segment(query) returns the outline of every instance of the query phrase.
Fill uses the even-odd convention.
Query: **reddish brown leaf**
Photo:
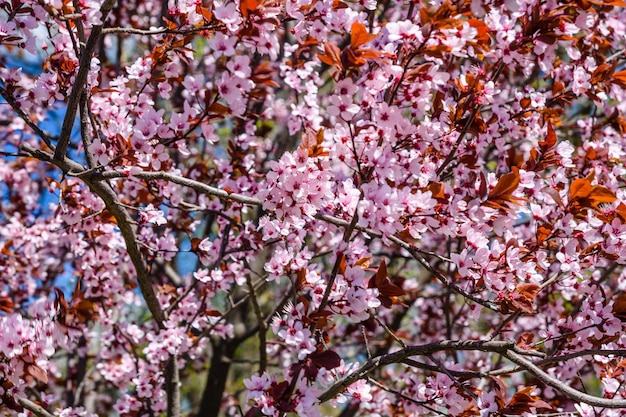
[[[539,285],[532,283],[525,283],[519,285],[515,290],[512,297],[511,302],[513,306],[527,313],[533,313],[533,303],[534,299],[541,289]]]
[[[240,3],[240,9],[241,13],[244,18],[244,19],[248,19],[250,14],[252,14],[257,10],[259,5],[259,1],[257,0],[241,0]]]
[[[365,44],[371,41],[378,36],[375,34],[369,34],[366,27],[362,23],[358,22],[353,22],[351,29],[351,47],[356,51],[360,46]]]
[[[553,230],[553,226],[551,224],[547,223],[542,223],[537,226],[536,234],[537,244],[540,245],[551,235]]]
[[[616,196],[612,191],[605,187],[600,185],[590,185],[594,176],[591,175],[586,178],[575,179],[570,186],[568,209],[578,217],[584,217],[587,209],[593,209],[600,212],[600,205],[604,203],[611,203],[617,200]]]
[[[222,313],[217,310],[205,310],[204,313],[205,316],[216,317],[221,317],[222,315]]]
[[[487,181],[483,171],[481,169],[480,174],[479,194],[481,198],[481,199],[485,197],[486,196],[488,192]]]
[[[337,66],[341,71],[343,68],[341,57],[341,52],[337,45],[329,41],[324,44],[324,54],[318,54],[318,58],[324,63],[331,66]]]
[[[560,196],[559,191],[551,187],[546,187],[542,189],[542,193],[543,192],[548,195],[563,209],[564,205]]]
[[[616,195],[612,191],[607,188],[602,186],[597,185],[592,187],[592,190],[588,198],[592,200],[594,206],[604,203],[611,203],[617,200]]]
[[[373,278],[373,287],[370,280],[370,287],[377,288],[384,284],[385,282],[389,280],[388,273],[386,266],[386,261],[383,259],[380,264]]]
[[[538,143],[544,153],[555,145],[557,140],[556,134],[550,122],[548,122],[547,127],[547,134],[545,140]]]
[[[212,18],[212,14],[208,8],[199,5],[197,6],[196,7],[196,12],[201,14],[206,22],[211,22]]]
[[[14,304],[10,298],[6,297],[0,297],[0,311],[2,311],[6,313],[10,313],[13,311],[14,305]]]
[[[325,149],[322,145],[324,138],[324,129],[322,128],[316,131],[307,126],[302,137],[300,148],[308,150],[308,157],[316,157],[325,156],[329,155],[329,151]]]
[[[230,113],[230,111],[229,107],[217,102],[215,102],[210,105],[208,111],[214,114],[222,115],[226,115]]]
[[[520,336],[517,341],[516,345],[522,348],[523,349],[534,349],[531,346],[534,340],[534,334],[532,333],[527,332],[520,335]]]
[[[33,363],[28,363],[25,368],[26,374],[31,376],[37,380],[45,384],[49,383],[48,382],[48,379],[47,374],[42,368]]]
[[[590,181],[585,178],[581,178],[573,181],[571,185],[569,191],[569,198],[570,202],[575,199],[580,198],[586,198],[591,192],[592,187],[591,186]]]
[[[433,182],[427,187],[430,192],[431,190],[432,198],[439,200],[445,200],[445,190],[442,182]]]
[[[520,176],[518,171],[515,167],[512,172],[506,174],[501,177],[496,185],[489,194],[486,201],[483,204],[484,206],[496,209],[509,209],[511,204],[519,204],[518,202],[524,200],[521,198],[511,196],[518,186],[520,181]]]
[[[368,267],[371,259],[370,257],[364,257],[362,258],[361,258],[355,262],[354,266],[360,266],[366,268]]]
[[[406,294],[404,290],[400,287],[391,282],[389,278],[385,260],[383,259],[374,276],[370,279],[368,287],[371,288],[377,288],[379,293],[378,298],[385,307],[389,308],[394,304],[401,304],[397,297],[400,297]]]
[[[612,310],[614,316],[619,318],[622,321],[626,321],[626,293],[622,293],[615,297]]]
[[[626,88],[626,70],[623,70],[612,74],[613,81],[621,86]]]
[[[481,20],[473,18],[469,18],[466,22],[472,27],[478,31],[474,39],[480,44],[487,45],[490,43],[489,30],[488,26]]]
[[[198,238],[193,238],[190,240],[191,246],[191,250],[193,251],[197,251],[198,249],[199,244],[203,241],[202,240]]]
[[[524,413],[532,412],[532,409],[552,409],[551,405],[544,401],[538,396],[530,395],[535,390],[536,386],[530,386],[522,389],[515,393],[505,408],[498,410],[503,414],[520,415]]]

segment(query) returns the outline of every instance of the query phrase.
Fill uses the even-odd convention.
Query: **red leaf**
[[[539,285],[532,283],[525,283],[519,285],[515,290],[511,301],[514,306],[523,311],[527,313],[533,313],[533,302],[535,298],[541,289]]]
[[[10,298],[6,297],[0,297],[0,311],[2,311],[6,313],[10,313],[13,311],[14,305]]]
[[[488,45],[490,42],[489,31],[488,27],[482,20],[471,18],[466,21],[469,25],[477,30],[477,33],[474,39],[479,43]]]
[[[502,176],[496,185],[489,194],[487,200],[483,204],[484,206],[496,209],[503,209],[505,210],[509,208],[510,204],[519,204],[518,201],[522,201],[522,198],[514,197],[511,195],[517,188],[520,182],[520,176],[517,168],[513,168],[513,171]]]
[[[371,279],[370,282],[370,288],[377,288],[384,284],[386,282],[384,281],[389,281],[388,277],[388,273],[385,260],[383,259],[380,264],[373,278],[373,285]]]
[[[520,414],[532,412],[531,408],[538,409],[552,409],[551,405],[540,399],[540,397],[531,395],[531,393],[535,390],[536,386],[530,386],[522,389],[515,393],[507,405],[507,406],[500,410],[500,414],[522,415]]]
[[[537,244],[540,245],[551,235],[553,230],[553,226],[551,224],[547,223],[542,223],[537,226],[536,234]]]
[[[613,315],[618,318],[622,321],[626,321],[626,293],[622,293],[615,297],[612,309]]]
[[[586,198],[591,192],[592,187],[591,186],[590,181],[584,178],[574,180],[570,186],[569,193],[569,198],[570,202],[575,199],[580,198]]]
[[[386,263],[383,258],[375,275],[370,280],[368,286],[370,288],[377,288],[379,292],[378,298],[385,307],[389,308],[394,304],[402,304],[397,298],[406,294],[406,292],[400,287],[392,283],[388,276],[388,272],[386,267]]]
[[[42,368],[32,363],[26,365],[26,374],[31,376],[37,380],[45,384],[49,383],[48,382],[48,379],[47,374]]]
[[[320,352],[315,352],[310,355],[310,357],[319,368],[331,369],[335,368],[339,366],[341,362],[339,355],[335,352],[331,350],[328,350]]]
[[[341,59],[341,52],[337,45],[329,41],[324,44],[324,54],[318,54],[318,58],[324,63],[331,66],[337,66],[341,70],[343,70],[343,67]]]
[[[622,70],[613,74],[612,77],[614,82],[624,88],[626,88],[626,70]]]
[[[230,111],[229,107],[217,102],[215,102],[210,105],[208,111],[214,114],[222,115],[226,115],[230,113]]]
[[[259,5],[259,1],[257,0],[241,0],[240,3],[240,10],[242,15],[246,20],[248,19],[250,14],[252,14],[257,10]]]
[[[353,22],[351,29],[351,47],[356,51],[360,46],[365,44],[371,41],[378,36],[375,34],[369,34],[365,26],[359,22]]]
[[[555,145],[557,140],[556,134],[551,124],[551,123],[548,122],[547,134],[545,140],[538,143],[544,153]]]

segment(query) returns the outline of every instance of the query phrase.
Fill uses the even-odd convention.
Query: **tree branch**
[[[180,417],[180,377],[177,360],[178,360],[177,355],[170,355],[165,371],[167,402],[167,417]]]
[[[122,27],[118,27],[106,28],[102,30],[102,34],[132,34],[146,36],[164,34],[185,34],[197,32],[201,32],[210,30],[214,30],[219,27],[215,25],[206,25],[202,26],[185,29],[168,29],[164,28],[148,29],[142,29]]]
[[[39,405],[25,398],[18,398],[17,400],[20,405],[34,414],[39,417],[54,417],[54,415],[49,412]]]
[[[321,402],[325,402],[335,397],[353,383],[359,380],[367,377],[369,373],[386,365],[403,362],[412,356],[423,355],[429,355],[439,351],[452,350],[476,350],[480,351],[504,353],[509,349],[515,348],[515,342],[511,341],[475,341],[446,341],[418,346],[411,346],[392,353],[379,356],[371,359],[364,363],[360,368],[328,388],[318,398]]]
[[[262,207],[263,202],[256,198],[236,193],[230,193],[221,189],[204,184],[198,181],[165,172],[151,172],[145,171],[132,174],[136,178],[147,180],[164,180],[188,187],[205,194],[217,197],[223,200],[235,201],[243,204]],[[459,295],[495,312],[499,312],[498,306],[490,301],[482,299],[468,293],[447,280],[440,272],[431,267],[429,263],[423,257],[419,255],[419,249],[399,238],[393,235],[386,237],[391,241],[406,250],[421,264],[430,272],[434,274],[443,284]],[[314,218],[351,230],[353,228],[362,232],[374,238],[380,238],[384,236],[381,233],[374,230],[358,226],[352,221],[347,221],[327,214],[317,213]],[[98,174],[101,179],[120,178],[126,178],[127,174],[117,171],[108,171]],[[77,172],[71,172],[70,174],[79,176],[83,173]]]
[[[127,251],[136,270],[138,283],[143,296],[150,311],[160,328],[164,328],[165,315],[153,289],[147,266],[139,248],[134,222],[119,200],[116,193],[106,182],[94,181],[89,174],[79,176],[91,190],[101,198],[110,212],[115,217],[117,224],[126,243]],[[64,156],[60,160],[46,152],[34,149],[24,144],[21,149],[27,152],[37,159],[54,164],[64,172],[79,172],[84,171],[83,166]]]
[[[535,363],[523,356],[531,356],[540,357],[544,355],[540,352],[524,350],[515,345],[515,341],[441,341],[443,342],[417,346],[411,346],[392,353],[379,356],[371,359],[366,362],[357,370],[331,386],[317,398],[321,402],[325,402],[335,397],[353,383],[361,379],[367,378],[368,374],[386,365],[397,363],[405,363],[412,366],[425,367],[420,363],[408,359],[413,356],[430,356],[436,352],[450,350],[450,351],[471,350],[499,353],[520,367],[518,370],[528,372],[547,385],[564,394],[576,401],[595,406],[615,409],[620,408],[626,408],[626,399],[610,399],[593,396],[577,390],[564,384],[557,379],[549,375],[540,368],[537,364],[546,363],[554,358],[544,359]],[[623,353],[623,350],[605,350],[604,353]],[[601,351],[586,351],[580,354],[593,354]],[[469,377],[476,377],[481,374],[470,374]]]
[[[579,391],[565,384],[561,381],[549,375],[540,368],[534,363],[515,352],[507,350],[502,354],[507,358],[520,366],[533,375],[538,379],[547,385],[564,394],[576,401],[586,403],[592,406],[604,407],[613,409],[626,408],[626,399],[610,399],[598,397]]]
[[[92,55],[96,47],[101,36],[105,19],[115,3],[116,0],[105,0],[100,10],[102,17],[102,24],[93,26],[85,47],[80,57],[79,69],[73,86],[69,96],[66,113],[64,119],[58,143],[54,153],[54,160],[63,160],[66,154],[70,139],[71,132],[73,127],[81,94],[84,90],[91,64]]]

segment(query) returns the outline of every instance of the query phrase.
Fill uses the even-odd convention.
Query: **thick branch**
[[[429,355],[439,351],[452,350],[476,350],[480,351],[504,353],[509,349],[515,349],[515,344],[511,341],[441,341],[443,342],[417,346],[411,346],[392,353],[379,356],[371,359],[366,362],[357,370],[331,386],[317,398],[323,403],[335,397],[353,383],[364,378],[373,371],[389,364],[404,362],[408,357],[420,355]]]
[[[626,408],[626,399],[610,399],[593,396],[577,390],[564,384],[541,369],[537,364],[546,362],[547,359],[535,363],[523,356],[543,356],[540,352],[523,350],[515,345],[514,341],[444,341],[442,342],[419,346],[410,346],[393,353],[383,355],[370,359],[357,370],[334,384],[317,398],[322,402],[326,402],[345,390],[349,386],[358,380],[366,378],[368,374],[386,365],[397,363],[418,364],[423,365],[408,359],[413,356],[422,355],[427,356],[439,351],[454,350],[474,350],[499,353],[520,367],[519,370],[528,372],[547,385],[564,394],[576,401],[595,406],[615,409]]]
[[[100,10],[102,17],[102,24],[93,26],[85,47],[81,54],[78,73],[76,76],[75,81],[69,96],[66,113],[64,119],[59,139],[54,155],[54,159],[61,160],[65,157],[69,143],[72,130],[81,94],[84,89],[91,64],[92,55],[99,41],[102,31],[105,19],[115,3],[116,0],[105,0]]]
[[[180,375],[176,355],[170,355],[166,368],[166,381],[167,403],[167,417],[180,417]]]
[[[89,174],[78,176],[86,183],[89,188],[103,200],[107,208],[115,218],[126,244],[128,254],[136,270],[138,283],[143,296],[149,309],[160,328],[164,328],[165,315],[153,289],[146,264],[138,245],[138,240],[133,220],[120,202],[115,192],[106,182],[94,181]],[[56,159],[51,154],[22,145],[23,150],[29,153],[34,157],[57,166],[64,172],[79,172],[84,171],[83,166],[68,158]]]
[[[39,417],[55,417],[50,413],[39,405],[25,398],[18,398],[19,404],[24,408],[30,411],[34,414]]]
[[[593,396],[577,390],[565,384],[561,381],[549,375],[531,361],[512,351],[505,351],[504,356],[535,376],[539,380],[576,401],[585,403],[594,406],[616,409],[621,408],[626,408],[626,399],[610,399]]]

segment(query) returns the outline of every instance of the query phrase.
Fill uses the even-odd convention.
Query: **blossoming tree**
[[[164,0],[15,0],[0,2],[0,409],[8,415],[65,416],[220,416],[297,416],[549,415],[619,416],[626,410],[626,167],[626,7],[618,0],[539,1],[247,0],[236,1]],[[26,71],[18,64],[35,56],[39,71]]]

